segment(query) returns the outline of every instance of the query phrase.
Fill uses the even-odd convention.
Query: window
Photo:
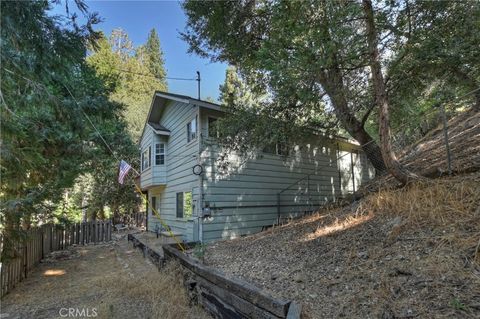
[[[266,146],[263,148],[263,152],[266,153],[278,155],[288,155],[289,150],[288,149],[285,143],[277,143],[275,144],[270,144]]]
[[[153,217],[154,216],[157,214],[154,212],[154,209],[157,210],[158,213],[156,200],[157,198],[153,196],[151,198],[151,203],[152,207],[151,211]]]
[[[288,155],[288,150],[286,144],[282,143],[278,143],[277,145],[276,143],[276,154],[279,155]]]
[[[270,144],[266,145],[263,149],[264,154],[265,153],[272,154],[276,154],[276,145],[274,144]]]
[[[216,126],[217,118],[208,117],[208,136],[211,137],[218,137],[218,130]]]
[[[187,124],[187,142],[189,142],[197,138],[197,117],[194,118],[194,119]]]
[[[192,200],[192,192],[185,192],[184,195],[184,217],[187,218],[191,218],[192,216],[193,209]]]
[[[183,192],[176,194],[176,217],[179,218],[183,218],[184,213],[183,208]]]
[[[142,171],[147,169],[151,166],[150,165],[151,148],[150,146],[142,152],[141,161],[142,167]]]
[[[182,217],[188,218],[192,217],[193,213],[193,209],[192,192],[181,192],[176,194],[176,217],[179,218],[184,218]]]
[[[165,144],[163,143],[158,143],[156,144],[155,145],[155,165],[164,165],[165,163]]]

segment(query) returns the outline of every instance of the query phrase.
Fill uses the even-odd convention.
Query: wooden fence
[[[32,229],[27,232],[26,240],[15,245],[16,257],[5,263],[0,263],[0,285],[2,297],[10,291],[28,275],[29,271],[51,252],[65,249],[72,245],[84,245],[92,243],[94,244],[111,240],[112,236],[112,224],[110,220],[105,221],[94,221],[79,223],[64,227],[56,225],[48,224]]]
[[[136,213],[133,213],[131,216],[133,224],[137,227],[146,227],[146,213],[144,212],[140,212]]]
[[[144,212],[133,212],[129,213],[123,214],[119,216],[114,216],[113,221],[113,225],[121,224],[134,227],[146,227],[146,213]]]

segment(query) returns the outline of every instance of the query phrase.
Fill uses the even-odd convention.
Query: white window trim
[[[195,212],[194,211],[194,205],[193,194],[193,190],[184,190],[186,191],[181,191],[175,192],[175,216],[176,220],[181,221],[192,221]],[[188,217],[185,214],[185,194],[187,193],[191,193],[192,199],[192,204],[191,202],[192,208],[192,215]],[[177,215],[178,209],[178,205],[177,194],[180,194],[178,193],[182,193],[183,200],[183,204],[182,217],[178,217]]]
[[[162,142],[157,142],[159,143],[155,143],[154,152],[154,157],[153,155],[154,161],[154,165],[157,166],[165,166],[166,164],[166,143]],[[162,155],[164,156],[164,159],[163,164],[157,164],[156,158],[157,160],[157,155]],[[159,153],[157,154],[157,145],[160,145],[163,144],[163,153]]]
[[[141,157],[141,170],[142,172],[147,170],[152,167],[151,158],[151,146],[149,146],[142,150]],[[146,153],[148,157],[148,166],[146,167],[145,168],[143,164],[145,156],[143,155]]]
[[[197,140],[199,132],[198,131],[198,115],[196,115],[187,123],[186,127],[187,135],[187,144],[189,144]],[[190,127],[193,121],[195,121],[195,138],[190,139],[190,134],[189,125],[190,123]]]

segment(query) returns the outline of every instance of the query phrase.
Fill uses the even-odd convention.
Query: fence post
[[[27,245],[25,242],[24,251],[24,262],[23,260],[24,266],[24,278],[28,277],[27,276],[28,270],[28,258]]]
[[[446,113],[444,104],[441,105],[441,110],[443,122],[443,127],[445,144],[446,148],[447,156],[447,158],[448,172],[450,176],[452,174],[451,161],[451,154],[449,145],[448,130],[448,125],[446,117]]]
[[[41,243],[42,241],[41,250],[41,258],[44,259],[44,227],[45,229],[44,225],[42,225],[41,230]]]

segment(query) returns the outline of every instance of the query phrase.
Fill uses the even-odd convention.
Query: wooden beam
[[[183,254],[175,248],[171,246],[163,246],[165,256],[171,257],[179,260],[182,265],[199,276],[200,276],[219,287],[239,297],[240,297],[254,305],[267,311],[281,318],[285,318],[287,314],[290,303],[290,301],[278,300],[266,294],[256,287],[249,283],[239,279],[228,278],[226,275],[214,269],[201,264],[189,257]]]

